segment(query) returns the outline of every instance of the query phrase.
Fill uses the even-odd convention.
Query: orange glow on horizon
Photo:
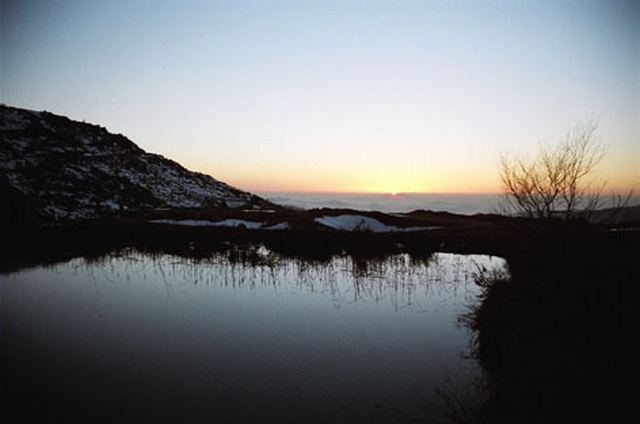
[[[391,182],[382,184],[368,184],[359,185],[346,182],[344,184],[326,185],[319,181],[315,184],[306,185],[296,184],[295,180],[284,181],[276,179],[272,181],[258,181],[241,178],[221,178],[221,180],[235,187],[252,192],[274,192],[307,193],[378,194],[387,194],[391,196],[397,196],[405,194],[497,194],[503,192],[499,183],[475,184],[467,186],[452,184],[422,184],[418,182],[414,184],[395,184]],[[635,193],[639,192],[640,184],[607,184],[602,195],[617,194],[625,194],[635,188]],[[302,182],[305,178],[300,178],[298,182]]]
[[[460,181],[453,181],[449,184],[443,182],[425,183],[419,179],[413,181],[401,178],[391,178],[387,181],[380,180],[376,181],[360,181],[356,179],[334,180],[327,181],[317,180],[302,175],[298,178],[278,178],[257,180],[244,176],[239,177],[219,178],[224,182],[241,189],[253,192],[288,192],[311,193],[346,193],[387,194],[395,196],[403,194],[428,193],[487,194],[499,193],[500,189],[499,185],[489,182],[483,185],[478,183],[465,187],[456,183]]]
[[[213,169],[209,166],[188,166],[188,168],[199,170],[235,187],[251,192],[352,193],[388,194],[393,195],[417,193],[450,194],[494,194],[502,192],[497,167],[489,166],[482,167],[469,164],[452,167],[437,166],[425,167],[392,165],[382,166],[375,164],[356,164],[350,167],[343,164],[331,164],[315,167],[302,163],[285,164],[252,163],[241,169],[234,167]],[[604,165],[599,172],[593,175],[593,181],[607,181],[604,194],[617,193],[627,193],[632,187],[639,193],[640,181],[637,173],[622,167],[612,170],[613,167]],[[237,162],[228,161],[232,164]]]

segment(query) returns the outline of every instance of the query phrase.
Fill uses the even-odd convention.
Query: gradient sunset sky
[[[8,105],[52,112],[106,126],[112,132],[123,133],[146,150],[156,152],[243,189],[258,191],[438,192],[499,192],[497,165],[500,153],[528,154],[540,144],[560,139],[580,120],[593,119],[599,121],[598,136],[609,148],[599,174],[618,190],[640,181],[640,1],[185,1],[1,1],[0,101]]]

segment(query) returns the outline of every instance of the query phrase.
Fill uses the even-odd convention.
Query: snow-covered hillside
[[[37,112],[0,105],[0,183],[2,197],[22,198],[20,203],[28,205],[29,212],[36,218],[55,219],[81,219],[112,215],[121,211],[157,208],[187,208],[210,207],[257,208],[270,205],[259,197],[234,188],[207,175],[187,170],[175,162],[156,154],[147,153],[122,135],[109,133],[104,127],[78,122],[46,112]]]

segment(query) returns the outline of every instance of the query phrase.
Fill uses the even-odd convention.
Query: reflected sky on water
[[[216,422],[385,422],[407,415],[429,415],[435,389],[449,383],[454,387],[464,387],[480,374],[476,363],[467,356],[472,333],[459,323],[459,316],[476,303],[480,289],[473,281],[479,271],[507,271],[503,258],[437,253],[428,258],[415,259],[403,254],[376,260],[360,260],[340,255],[324,263],[282,258],[262,247],[245,250],[234,250],[199,261],[168,255],[150,255],[127,251],[92,260],[79,258],[56,266],[34,268],[0,277],[2,336],[2,369],[8,370],[3,392],[10,386],[17,400],[34,399],[46,416],[110,421],[128,418],[157,421],[185,420]]]

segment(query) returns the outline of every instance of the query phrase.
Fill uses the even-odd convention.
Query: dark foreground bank
[[[609,231],[587,237],[549,239],[546,243],[530,246],[519,252],[515,250],[508,255],[511,277],[509,281],[488,277],[482,302],[471,316],[471,325],[477,332],[476,354],[488,377],[490,395],[482,421],[494,423],[619,422],[630,409],[629,372],[632,363],[627,346],[631,334],[628,330],[631,286],[637,280],[640,270],[637,255],[640,250],[638,233]]]

